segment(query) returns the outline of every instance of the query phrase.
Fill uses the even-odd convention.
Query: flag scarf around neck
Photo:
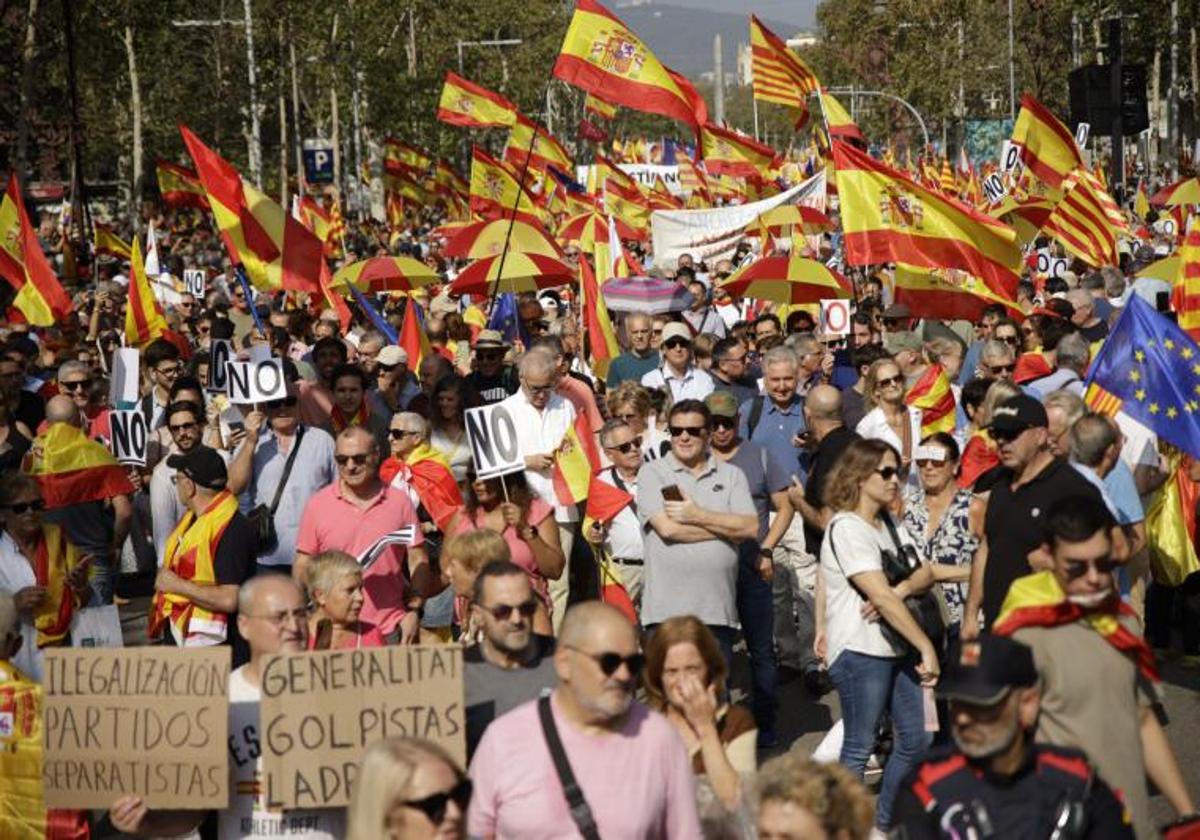
[[[239,508],[238,498],[226,490],[218,494],[198,518],[192,510],[187,511],[168,538],[164,551],[163,566],[194,585],[203,586],[217,585],[215,566],[216,551],[223,534]],[[179,595],[165,593],[160,590],[155,593],[150,616],[149,638],[160,638],[168,622],[173,625],[183,646],[220,644],[228,637],[228,615],[208,610]]]
[[[958,269],[982,280],[990,290],[1008,299],[1015,299],[1022,257],[1013,229],[994,219],[919,184],[846,143],[835,141],[833,147],[848,263],[855,266],[897,261],[919,267]]]
[[[59,526],[43,522],[42,533],[32,562],[37,585],[46,588],[46,599],[34,614],[34,623],[37,630],[37,644],[39,648],[56,645],[68,636],[73,616],[78,605],[75,594],[68,582],[68,573],[80,563],[81,555],[77,548],[69,542]]]
[[[197,168],[198,175],[208,197],[214,217],[231,260],[244,268],[250,280],[258,289],[320,292],[318,280],[324,259],[324,245],[316,236],[281,206],[243,178],[231,164],[207,146],[186,126],[180,125],[180,132]]]
[[[431,446],[428,442],[423,441],[405,458],[405,466],[409,473],[408,479],[415,489],[422,504],[439,530],[445,530],[456,511],[462,508],[464,502],[459,488],[454,478],[445,455]]]
[[[1062,122],[1045,106],[1029,94],[1024,94],[1021,100],[1021,109],[1014,127],[1012,141],[1020,147],[1022,161],[1036,176],[1053,187],[1058,187],[1076,169],[1084,166],[1074,137]]]
[[[516,120],[518,111],[515,105],[505,97],[452,72],[447,71],[436,114],[438,120],[454,126],[479,128],[511,126]]]
[[[142,257],[139,240],[135,239],[132,248],[128,299],[126,308],[124,329],[126,344],[133,347],[141,348],[163,335],[167,330],[167,322],[152,288]]]
[[[554,76],[611,103],[672,118],[697,128],[705,120],[697,114],[698,98],[690,84],[680,84],[681,77],[669,71],[625,24],[596,0],[578,0],[553,70]]]
[[[953,432],[956,422],[956,404],[950,381],[942,367],[936,363],[929,366],[905,396],[905,403],[922,411],[921,431],[921,438],[939,432]]]
[[[1043,571],[1022,577],[1013,582],[1005,599],[993,630],[997,635],[1008,636],[1025,627],[1038,627],[1051,628],[1082,621],[1115,648],[1133,659],[1142,675],[1153,682],[1159,681],[1154,655],[1146,641],[1121,623],[1120,617],[1136,617],[1135,612],[1114,593],[1110,606],[1106,609],[1086,610],[1070,602],[1051,571]]]
[[[15,173],[9,179],[5,193],[0,203],[0,273],[16,292],[13,305],[24,317],[27,322],[35,326],[51,326],[64,320],[72,308],[72,302],[59,282],[42,250],[35,231],[28,217]]]
[[[210,206],[206,194],[197,174],[194,170],[159,159],[156,164],[156,176],[160,194],[164,204],[175,208],[190,207],[207,210]]]
[[[105,499],[120,495],[132,494],[134,489],[124,469],[105,446],[88,438],[82,430],[67,423],[58,422],[53,424],[34,441],[29,472],[38,481],[46,507],[51,510],[74,504]]]

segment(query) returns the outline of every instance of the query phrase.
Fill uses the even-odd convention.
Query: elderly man
[[[560,542],[567,565],[560,577],[550,583],[554,623],[556,627],[561,623],[569,592],[570,560],[575,524],[580,518],[575,504],[563,504],[555,493],[553,478],[555,455],[561,446],[568,430],[575,423],[576,413],[572,403],[557,392],[558,367],[554,356],[544,349],[535,349],[524,354],[519,365],[521,389],[501,403],[515,422],[518,447],[526,467],[525,475],[532,491],[554,509],[560,537]]]
[[[559,683],[550,696],[523,705],[490,724],[469,768],[474,790],[468,817],[468,833],[474,837],[526,837],[696,838],[701,836],[690,758],[668,722],[633,699],[643,659],[633,626],[613,607],[594,601],[573,606],[564,621],[553,660]],[[579,790],[572,796],[565,793],[563,778],[546,745],[558,742]]]
[[[660,363],[659,352],[651,346],[652,330],[652,320],[650,316],[642,313],[633,313],[624,318],[624,329],[628,349],[613,360],[610,365],[607,377],[607,386],[610,390],[627,380],[640,381],[643,376],[658,367]]]
[[[729,662],[738,622],[737,605],[738,546],[744,541],[758,539],[759,519],[745,474],[738,467],[714,457],[709,449],[712,420],[710,409],[699,400],[683,400],[672,405],[668,419],[672,449],[660,459],[647,463],[640,469],[637,492],[638,516],[645,532],[645,584],[642,609],[643,624],[649,629],[669,617],[693,614],[713,630]]]
[[[692,340],[689,328],[683,323],[673,322],[665,325],[660,347],[663,363],[642,376],[641,383],[644,388],[667,390],[674,402],[686,399],[701,400],[714,390],[714,385],[711,375],[694,364],[691,350]]]
[[[407,494],[389,487],[379,479],[380,450],[370,433],[358,425],[343,430],[336,439],[334,457],[339,479],[311,496],[303,511],[296,540],[296,553],[292,574],[297,581],[305,580],[308,559],[324,551],[339,550],[360,558],[382,537],[404,528],[412,527],[411,539],[387,545],[364,573],[364,602],[360,619],[378,627],[383,635],[391,641],[411,642],[416,638],[424,597],[432,588],[431,575],[417,516]],[[411,580],[411,591],[405,580]]]

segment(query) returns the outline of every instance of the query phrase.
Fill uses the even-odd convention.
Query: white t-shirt
[[[345,809],[298,810],[283,812],[266,811],[262,805],[265,783],[261,757],[259,716],[260,690],[245,679],[244,666],[231,673],[229,680],[229,728],[230,808],[219,812],[219,835],[224,840],[235,838],[287,838],[291,840],[337,840],[345,835]]]
[[[825,587],[827,661],[831,667],[844,649],[879,657],[898,657],[904,653],[886,638],[883,632],[883,620],[869,622],[860,615],[865,599],[847,578],[870,570],[883,572],[881,550],[893,550],[891,538],[885,525],[875,527],[853,512],[840,512],[829,521],[821,548],[820,569]],[[902,542],[912,542],[901,524],[897,523],[896,528]]]

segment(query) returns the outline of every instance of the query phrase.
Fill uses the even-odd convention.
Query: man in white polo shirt
[[[659,349],[662,361],[658,367],[642,376],[641,383],[646,388],[669,389],[673,402],[689,399],[702,400],[715,389],[714,382],[708,372],[695,366],[692,359],[692,337],[688,326],[678,321],[665,324]]]

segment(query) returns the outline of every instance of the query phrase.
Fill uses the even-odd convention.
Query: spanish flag
[[[489,217],[505,217],[515,210],[517,218],[532,218],[541,224],[543,212],[527,189],[521,185],[516,174],[506,165],[492,157],[476,146],[473,150],[470,180],[470,192],[469,201],[471,211]]]
[[[421,150],[394,137],[390,137],[385,140],[385,153],[384,168],[386,173],[404,175],[419,180],[425,178],[432,162],[430,155]]]
[[[981,279],[993,292],[1008,299],[1015,299],[1021,266],[1021,254],[1011,227],[917,183],[846,143],[838,141],[833,143],[848,264],[857,265],[898,262],[921,267],[958,269]]]
[[[587,497],[592,476],[599,468],[600,460],[592,430],[586,416],[581,414],[576,416],[574,424],[569,427],[559,447],[555,450],[552,480],[557,499],[561,505],[570,505],[582,501]]]
[[[13,304],[29,324],[36,326],[50,326],[65,321],[72,308],[72,302],[60,284],[42,250],[36,232],[29,221],[15,174],[10,176],[6,191],[0,203],[0,273],[16,291]]]
[[[1120,617],[1135,617],[1135,612],[1114,593],[1111,604],[1107,608],[1087,611],[1068,600],[1053,572],[1043,571],[1019,578],[1012,583],[992,631],[998,635],[1009,636],[1024,627],[1056,627],[1082,621],[1114,647],[1131,658],[1145,677],[1154,683],[1160,680],[1153,653],[1144,639],[1121,623]]]
[[[566,172],[574,172],[575,168],[573,160],[563,146],[542,127],[522,115],[518,116],[511,128],[508,140],[503,153],[503,160],[519,170],[523,167],[529,167],[544,170],[550,165]]]
[[[127,261],[131,259],[131,245],[121,240],[109,225],[99,222],[93,222],[94,232],[93,252],[98,255],[106,255]]]
[[[610,364],[621,352],[610,321],[607,307],[601,295],[595,272],[586,257],[581,255],[579,261],[581,288],[580,305],[584,321],[584,329],[591,357],[591,366],[598,376],[605,379]]]
[[[135,238],[132,248],[130,277],[125,318],[125,334],[126,344],[133,347],[141,348],[158,338],[162,337],[167,330],[167,324],[159,303],[154,294],[142,257],[139,241]]]
[[[596,0],[577,0],[576,7],[553,70],[553,75],[587,92],[603,97],[605,101],[645,112],[660,114],[691,125],[697,130],[704,120],[698,117],[694,88],[690,92],[679,84],[679,77],[670,72],[626,25]]]
[[[956,404],[950,381],[942,367],[937,364],[930,365],[905,396],[905,403],[922,411],[921,438],[938,432],[951,432],[955,429],[956,413]]]
[[[755,15],[750,16],[751,62],[753,98],[787,106],[807,112],[807,97],[819,87],[817,77],[791,49],[777,35],[766,28]]]
[[[744,177],[761,176],[777,163],[778,156],[773,148],[732,130],[719,127],[712,123],[705,123],[700,130],[702,157],[708,170],[711,174]]]
[[[468,80],[448,70],[443,86],[436,115],[438,120],[454,126],[479,128],[512,126],[518,115],[517,107],[503,96]]]
[[[28,472],[39,482],[47,509],[55,509],[78,503],[100,500],[135,492],[125,470],[105,446],[88,438],[82,430],[69,423],[53,423],[44,433],[36,438],[31,449],[32,454]]]
[[[1084,166],[1074,137],[1049,109],[1029,94],[1024,94],[1021,101],[1021,109],[1014,127],[1012,142],[1020,146],[1022,162],[1039,178],[1054,187],[1059,187],[1074,170]]]
[[[1192,223],[1179,250],[1178,268],[1171,294],[1171,305],[1177,316],[1179,326],[1200,342],[1200,225]]]
[[[176,208],[189,207],[206,210],[210,207],[207,196],[196,172],[190,169],[159,159],[156,164],[156,177],[162,200],[165,205]]]
[[[181,124],[180,130],[210,202],[214,217],[232,262],[243,266],[250,280],[260,289],[320,292],[319,277],[324,260],[322,243],[280,205],[250,183],[244,181],[231,164],[207,146],[188,128]]]

